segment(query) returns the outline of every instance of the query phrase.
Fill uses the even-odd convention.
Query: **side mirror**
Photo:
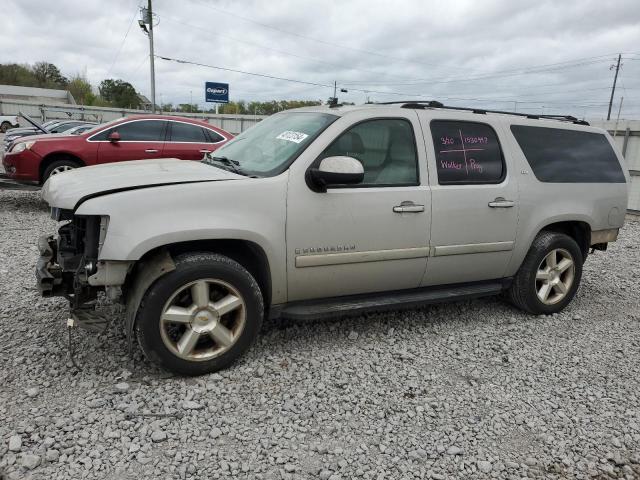
[[[309,169],[307,175],[307,183],[315,192],[326,192],[327,187],[338,185],[358,184],[362,182],[364,178],[364,169],[362,163],[358,160],[354,158],[346,156],[325,157],[320,163],[319,167]]]
[[[108,140],[113,143],[116,143],[120,141],[120,134],[116,131],[112,131],[108,136]]]

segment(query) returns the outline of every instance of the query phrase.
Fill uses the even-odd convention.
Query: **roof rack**
[[[452,110],[467,111],[478,114],[483,114],[492,113],[519,116],[532,119],[550,119],[570,122],[581,125],[590,125],[584,120],[580,120],[573,116],[569,115],[548,115],[540,114],[540,115],[506,111],[464,107],[446,106],[440,102],[433,100],[427,101],[411,100],[401,101],[381,102],[378,104],[389,105],[402,104],[400,108],[412,108],[417,109],[436,108]]]

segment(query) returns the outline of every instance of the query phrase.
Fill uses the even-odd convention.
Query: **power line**
[[[327,88],[333,88],[333,85],[319,83],[253,72],[196,62],[164,56],[156,55],[156,57],[167,61],[198,66],[247,75],[308,85]],[[389,95],[409,97],[431,98],[432,96],[421,94],[403,92],[370,90],[358,89],[351,89],[351,90],[358,91],[365,93],[373,93],[383,95]],[[459,97],[439,96],[438,98],[449,100],[464,101],[498,102],[503,103],[516,101],[516,99],[476,98],[467,98]],[[529,104],[554,105],[559,105],[585,107],[606,105],[606,103],[600,104],[577,104],[568,102],[528,101],[518,101],[518,103]]]
[[[302,84],[304,84],[332,88],[332,86],[330,85],[293,79],[265,74],[250,72],[234,69],[195,62],[168,57],[159,55],[155,55],[156,57],[167,61],[171,61],[183,64],[189,64],[204,67],[248,75],[279,80]]]
[[[409,86],[428,85],[464,82],[505,77],[543,73],[558,71],[579,66],[596,64],[611,61],[607,58],[597,60],[587,61],[576,63],[545,68],[537,67],[532,67],[528,69],[523,69],[509,73],[493,73],[484,75],[474,76],[457,77],[445,79],[424,79],[424,81],[416,81],[395,83],[389,82],[379,82],[375,83],[359,82],[345,82],[344,85],[372,85],[379,86],[383,85],[396,86]]]
[[[115,63],[125,43],[134,21],[136,17],[139,10],[139,3],[140,2],[136,1],[136,6],[134,12],[134,14],[131,19],[123,39],[115,55],[107,72],[106,77],[108,78]]]
[[[260,44],[219,33],[211,30],[211,28],[207,28],[185,22],[181,20],[164,15],[157,15],[165,20],[206,32],[208,35],[212,35],[230,40],[236,42],[256,47],[283,55],[301,59],[343,69],[358,71],[378,76],[382,73],[373,71],[356,68],[352,66],[337,64],[328,62],[315,58],[301,55],[277,49]],[[402,78],[397,76],[391,76],[397,78]]]

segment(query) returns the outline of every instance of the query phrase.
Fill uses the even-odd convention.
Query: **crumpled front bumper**
[[[57,244],[53,235],[44,235],[38,238],[38,247],[40,254],[36,264],[36,276],[38,289],[43,297],[47,297],[63,295],[66,293],[63,283],[62,270],[57,263]]]

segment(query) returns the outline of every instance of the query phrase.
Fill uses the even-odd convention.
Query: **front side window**
[[[413,128],[408,120],[400,119],[374,119],[357,124],[341,134],[323,153],[320,158],[325,158],[331,156],[347,156],[357,159],[364,165],[364,179],[360,186],[418,185],[418,162]]]
[[[203,130],[200,126],[177,122],[171,122],[171,142],[178,142],[201,143],[207,143],[207,139]]]
[[[615,153],[606,137],[599,133],[566,129],[518,125],[512,125],[511,130],[533,171],[536,178],[542,182],[563,183],[625,183],[625,177]]]
[[[505,170],[502,152],[497,136],[493,128],[486,124],[471,122],[440,120],[433,120],[430,125],[435,151],[436,166],[439,184],[468,184],[499,183],[504,177]]]
[[[292,112],[278,114],[271,116],[245,131],[215,151],[210,160],[204,161],[220,167],[220,162],[215,162],[216,158],[223,158],[225,162],[234,164],[236,170],[244,174],[262,176],[273,176],[282,173],[312,141],[338,117],[330,114],[311,112]]]
[[[109,130],[109,133],[118,131],[120,137],[120,141],[164,141],[164,136],[166,121],[147,120],[143,121],[135,121],[121,124],[116,126]]]

